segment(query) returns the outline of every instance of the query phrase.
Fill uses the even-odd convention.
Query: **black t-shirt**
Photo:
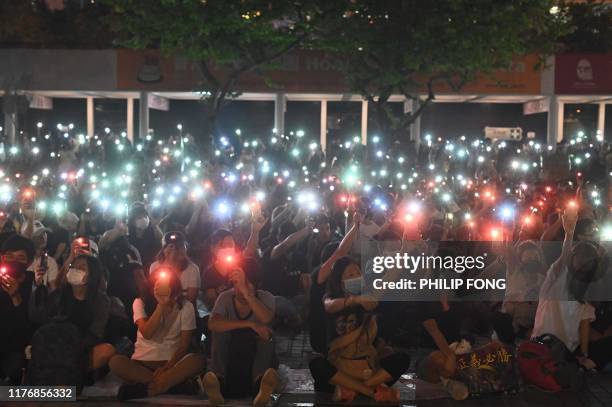
[[[274,248],[270,248],[264,252],[263,259],[264,270],[262,285],[262,289],[270,292],[275,295],[291,297],[299,294],[301,290],[300,281],[300,275],[305,273],[305,263],[303,257],[297,253],[291,252],[287,255],[283,255],[276,259],[271,259],[271,253]]]
[[[27,271],[25,280],[20,286],[20,292],[22,299],[22,303],[17,308],[13,304],[7,293],[0,289],[0,353],[5,352],[22,352],[30,342],[32,331],[32,327],[28,318],[28,306],[34,274]]]
[[[444,311],[440,302],[420,302],[415,304],[418,309],[417,316],[417,320],[421,334],[420,346],[426,348],[436,348],[435,343],[429,334],[424,328],[423,323],[430,319],[435,320],[439,329],[445,337],[448,344],[461,340],[461,325],[464,318],[463,313],[459,304],[451,304],[448,310]]]
[[[229,277],[224,275],[212,264],[204,271],[202,285],[204,290],[211,289],[215,289],[219,292],[224,291],[232,287]]]
[[[326,349],[327,333],[326,335],[327,328],[326,324],[320,323],[326,319],[326,314],[323,303],[323,299],[326,289],[326,283],[318,284],[317,280],[320,268],[316,268],[311,275],[312,284],[309,293],[310,305],[309,320],[311,348],[320,353],[325,353]]]
[[[360,327],[363,323],[365,314],[365,310],[361,306],[357,305],[349,308],[346,308],[339,312],[331,314],[326,312],[327,338],[327,344],[329,345],[333,340],[350,332]]]
[[[155,236],[155,233],[151,226],[144,231],[143,237],[139,237],[134,233],[129,234],[129,243],[137,249],[140,255],[143,267],[143,270],[148,270],[151,264],[154,262],[157,255],[162,248],[161,243]]]

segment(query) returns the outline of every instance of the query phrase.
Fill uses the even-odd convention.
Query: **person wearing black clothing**
[[[21,383],[22,370],[26,365],[24,350],[30,341],[32,332],[30,323],[28,319],[28,305],[33,279],[33,274],[26,271],[34,258],[34,244],[27,238],[13,234],[4,241],[1,251],[2,259],[2,265],[0,269],[0,325],[3,329],[0,329],[0,383],[6,376],[8,385],[17,385]]]
[[[128,221],[128,235],[129,243],[135,247],[140,255],[143,269],[148,272],[151,265],[156,259],[157,255],[161,249],[162,233],[158,226],[152,223],[144,204],[136,202],[132,206]]]
[[[66,282],[59,288],[49,293],[38,276],[35,281],[37,286],[30,299],[29,310],[30,320],[38,325],[42,325],[56,318],[63,318],[75,325],[81,333],[81,338],[85,351],[83,357],[88,371],[101,372],[106,368],[111,357],[115,354],[114,346],[103,342],[110,309],[110,300],[104,291],[100,290],[100,283],[103,277],[103,267],[99,260],[93,256],[81,254],[72,261],[65,276]]]

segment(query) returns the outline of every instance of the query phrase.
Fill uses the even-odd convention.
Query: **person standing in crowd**
[[[116,355],[110,361],[110,370],[125,382],[119,389],[118,397],[121,401],[165,393],[170,389],[196,376],[204,370],[205,358],[202,354],[188,353],[195,327],[195,312],[193,304],[184,297],[182,284],[176,272],[169,268],[160,267],[149,274],[147,291],[133,302],[133,319],[138,328],[135,350],[131,358],[123,355]]]
[[[32,287],[33,274],[26,271],[33,261],[35,252],[34,245],[29,239],[12,233],[0,245],[0,255],[3,261],[0,265],[0,325],[3,329],[0,329],[0,383],[7,385],[21,385],[23,370],[26,366],[25,353],[26,346],[30,343],[32,332],[32,327],[28,317],[28,308]]]
[[[204,375],[203,381],[206,392],[212,405],[224,404],[224,397],[241,397],[250,396],[254,397],[253,406],[266,406],[279,380],[276,370],[277,364],[273,335],[270,327],[275,315],[275,300],[271,293],[258,289],[262,272],[254,259],[243,262],[244,269],[234,268],[230,273],[230,278],[233,288],[221,293],[217,299],[208,323],[209,330],[213,333],[212,352],[212,364],[209,372]]]

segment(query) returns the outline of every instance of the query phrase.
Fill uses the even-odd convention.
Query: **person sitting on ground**
[[[29,311],[29,317],[34,324],[42,325],[52,321],[58,317],[64,317],[79,329],[84,351],[83,360],[87,360],[86,367],[88,372],[92,372],[94,379],[105,374],[109,359],[116,353],[113,346],[103,341],[110,310],[110,300],[106,294],[101,288],[101,283],[104,279],[104,267],[98,259],[89,255],[79,254],[68,267],[68,271],[57,289],[51,292],[43,283],[43,275],[36,271],[35,283],[36,288],[30,298]]]
[[[399,402],[399,389],[391,387],[409,367],[410,359],[406,354],[376,348],[377,327],[376,318],[372,312],[378,304],[371,296],[361,295],[363,280],[360,266],[349,257],[342,257],[335,262],[330,273],[324,303],[327,319],[328,350],[327,357],[322,356],[312,360],[309,367],[315,382],[315,391],[334,391],[334,401],[352,401],[357,393],[373,398],[377,401]]]
[[[275,297],[269,292],[257,289],[261,279],[261,270],[254,259],[246,259],[243,269],[233,269],[230,279],[234,287],[218,296],[207,327],[213,333],[212,350],[212,364],[209,371],[203,378],[203,383],[211,404],[215,405],[224,404],[224,397],[237,397],[254,396],[253,405],[258,406],[266,405],[279,380],[276,370],[277,364],[273,338],[270,327],[275,315]]]
[[[165,268],[159,268],[149,275],[148,288],[142,296],[133,301],[133,317],[138,329],[134,353],[131,358],[121,355],[114,356],[109,363],[111,371],[125,382],[119,389],[118,398],[122,400],[147,397],[165,393],[171,388],[196,376],[204,370],[205,358],[200,354],[189,353],[189,348],[195,327],[195,313],[193,304],[184,298],[180,280],[173,270]]]
[[[0,383],[6,378],[6,385],[17,385],[21,384],[22,369],[26,367],[24,350],[30,342],[32,330],[28,315],[28,305],[32,284],[33,274],[25,271],[33,261],[35,250],[32,241],[13,232],[6,239],[2,244],[1,254],[3,267],[0,271],[0,327]]]
[[[178,274],[186,299],[195,305],[201,286],[201,281],[199,269],[187,256],[187,243],[184,235],[181,232],[176,231],[166,233],[163,238],[162,249],[157,256],[157,260],[150,266],[149,274],[153,273],[160,268],[170,268]]]

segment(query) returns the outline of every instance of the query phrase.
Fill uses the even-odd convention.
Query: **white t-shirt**
[[[180,310],[176,304],[171,314],[165,317],[161,322],[156,331],[150,339],[144,338],[139,330],[137,333],[137,338],[135,346],[135,351],[131,358],[135,360],[154,361],[166,361],[171,359],[179,344],[181,331],[190,331],[196,328],[194,307],[190,301],[184,301],[183,305]],[[136,298],[133,304],[133,317],[135,322],[143,318],[148,318],[145,309],[144,303],[142,299]]]
[[[201,279],[199,269],[196,265],[190,262],[186,268],[180,274],[180,279],[183,290],[190,288],[196,288],[199,290],[201,287]],[[151,264],[150,273],[154,272],[158,268],[164,265],[157,261]]]
[[[552,334],[559,338],[567,347],[572,353],[580,344],[580,340],[579,327],[582,320],[595,321],[595,308],[589,304],[576,301],[568,301],[569,296],[568,283],[567,278],[569,271],[567,267],[563,265],[559,271],[552,270],[557,264],[553,264],[549,269],[540,291],[540,298],[537,309],[534,326],[532,334],[532,338],[545,334]]]
[[[47,256],[47,271],[43,278],[43,283],[46,287],[48,285],[49,281],[53,281],[57,279],[59,273],[59,269],[57,264],[55,260],[52,256]],[[42,256],[37,256],[27,270],[34,273],[40,267]]]

